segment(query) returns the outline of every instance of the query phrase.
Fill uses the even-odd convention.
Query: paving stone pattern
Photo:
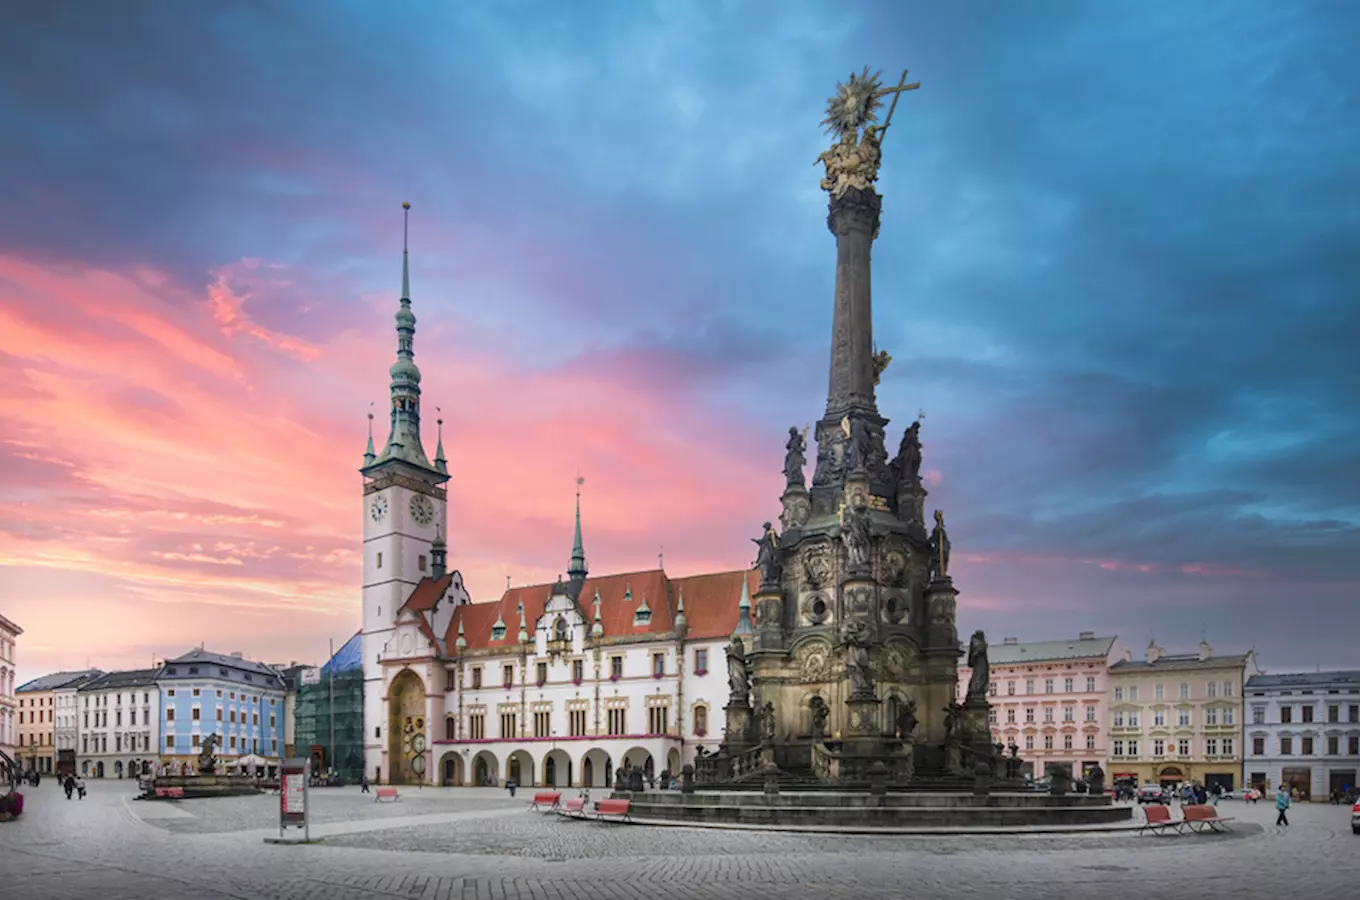
[[[1238,817],[1236,833],[1226,836],[1167,837],[1118,835],[914,838],[838,836],[612,825],[566,821],[525,811],[529,799],[491,790],[432,790],[397,804],[377,804],[354,788],[312,792],[315,832],[326,839],[321,845],[283,847],[264,844],[262,837],[274,832],[277,798],[259,797],[174,802],[156,807],[133,801],[127,783],[91,781],[86,801],[67,801],[52,781],[27,792],[25,816],[0,827],[0,897],[4,900],[375,900],[379,898],[508,900],[712,898],[716,900],[797,900],[801,898],[986,898],[990,900],[1148,900],[1354,896],[1360,889],[1360,837],[1351,835],[1347,807],[1298,805],[1291,812],[1291,829],[1276,830],[1271,805],[1222,804],[1221,811]]]

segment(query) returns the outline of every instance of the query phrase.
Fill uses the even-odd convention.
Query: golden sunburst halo
[[[839,137],[851,132],[857,133],[862,128],[877,121],[877,111],[880,106],[881,70],[873,73],[866,65],[861,73],[851,73],[848,81],[837,84],[837,93],[827,101],[826,116],[822,122],[828,133],[834,133]]]

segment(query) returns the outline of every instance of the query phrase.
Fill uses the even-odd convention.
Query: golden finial
[[[410,210],[411,206],[412,205],[408,202],[403,202],[401,207],[405,210]]]

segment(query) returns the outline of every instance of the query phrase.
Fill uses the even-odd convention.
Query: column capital
[[[854,231],[868,232],[872,240],[878,236],[882,201],[882,196],[872,189],[849,188],[838,195],[834,195],[829,198],[827,224],[830,231],[838,237]]]

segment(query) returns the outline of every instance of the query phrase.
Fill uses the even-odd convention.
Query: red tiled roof
[[[685,612],[691,639],[707,639],[724,636],[736,628],[742,576],[754,580],[756,573],[738,571],[669,579],[661,569],[587,578],[577,600],[589,626],[593,623],[595,595],[599,594],[601,623],[606,638],[672,632],[679,589],[684,589]],[[496,601],[459,606],[455,611],[446,636],[446,645],[452,653],[461,623],[468,649],[486,649],[514,646],[518,641],[520,622],[518,607],[523,602],[525,624],[531,635],[549,599],[554,584],[547,583],[509,589]],[[419,610],[432,608],[434,601],[417,597],[425,583],[420,583],[406,607]],[[635,627],[634,616],[644,597],[652,613],[649,623]],[[492,629],[498,618],[505,624],[505,634],[498,640],[492,640]],[[441,590],[432,585],[427,591],[438,597],[448,588],[446,583]]]
[[[421,579],[398,613],[409,609],[415,612],[425,612],[433,609],[437,600],[443,596],[451,584],[453,572],[449,571],[438,579],[433,579],[427,576]]]

